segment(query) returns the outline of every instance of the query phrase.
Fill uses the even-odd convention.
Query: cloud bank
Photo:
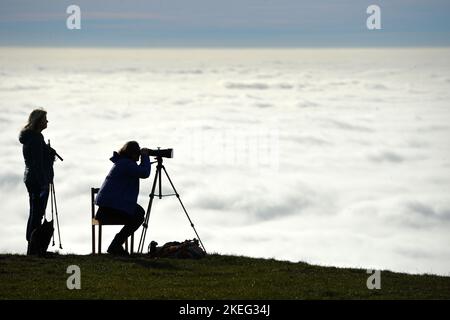
[[[416,273],[449,274],[450,202],[449,87],[448,49],[380,50],[181,50],[5,49],[0,52],[0,119],[2,146],[0,174],[1,209],[0,252],[25,253],[25,227],[28,211],[28,197],[22,181],[23,160],[17,136],[29,113],[36,105],[48,109],[49,128],[43,134],[66,160],[55,164],[57,193],[64,252],[87,254],[90,250],[90,187],[100,185],[111,166],[109,156],[127,140],[138,140],[143,147],[174,147],[176,156],[164,163],[208,251],[283,259],[327,265],[377,268]],[[175,197],[155,200],[148,237],[161,243],[195,237]],[[154,172],[150,179],[141,181],[140,204],[146,208]],[[105,228],[104,243],[110,241],[118,228]]]

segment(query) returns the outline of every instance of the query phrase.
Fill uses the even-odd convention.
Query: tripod
[[[59,248],[62,249],[61,238],[60,233],[59,220],[56,201],[56,196],[53,182],[51,182],[50,184],[49,193],[50,191],[51,205],[52,221],[54,221],[54,207],[55,209],[55,210],[57,226],[59,241]],[[55,246],[54,232],[53,234],[53,239],[52,246]]]
[[[56,216],[57,226],[59,241],[59,248],[62,249],[61,238],[60,233],[59,220],[56,201],[56,196],[53,179],[49,185],[49,189],[51,202],[51,206],[52,222],[54,221],[54,207]],[[58,154],[54,149],[52,149],[54,152],[56,157],[58,157],[62,162],[63,160],[64,159],[60,156]],[[52,246],[55,246],[54,233],[53,234],[53,239]],[[48,147],[51,148],[50,141],[49,139],[48,142]]]
[[[162,165],[163,160],[161,156],[157,156],[157,168],[153,183],[151,192],[149,196],[150,197],[148,206],[144,222],[138,249],[138,253],[142,253],[143,249],[148,226],[149,219],[154,198],[155,194],[155,188],[158,181],[158,187],[159,191],[158,196],[160,200],[164,196],[173,196],[175,195],[178,199],[198,239],[204,251],[207,252],[187,212],[180,198],[180,196],[177,192],[163,164]],[[175,193],[173,194],[162,195],[161,188],[162,183],[161,174],[162,170],[163,170],[169,181]]]

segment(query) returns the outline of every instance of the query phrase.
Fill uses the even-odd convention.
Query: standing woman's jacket
[[[135,213],[137,206],[137,200],[139,192],[139,178],[148,178],[150,174],[150,161],[149,156],[141,156],[141,161],[139,165],[134,161],[126,157],[120,155],[116,152],[114,152],[113,157],[110,159],[114,164],[107,177],[102,185],[96,198],[96,204],[101,207],[106,207],[120,210],[130,215]]]
[[[23,145],[23,153],[25,164],[24,181],[27,187],[27,188],[36,190],[48,187],[49,183],[53,181],[54,172],[53,171],[53,163],[55,159],[55,151],[47,145],[42,134],[29,129],[20,131],[19,140]]]

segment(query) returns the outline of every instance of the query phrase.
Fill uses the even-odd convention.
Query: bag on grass
[[[183,242],[169,242],[158,248],[158,242],[152,241],[149,246],[149,255],[152,257],[168,258],[189,259],[198,259],[202,258],[207,255],[204,250],[199,246],[199,242],[196,238],[192,240],[186,240]]]
[[[43,255],[47,252],[47,249],[50,243],[51,238],[53,234],[54,229],[53,224],[53,220],[49,221],[45,219],[42,225],[38,227],[32,232],[30,242],[28,254],[32,254]]]

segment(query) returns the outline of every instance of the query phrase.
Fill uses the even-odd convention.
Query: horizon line
[[[171,49],[215,49],[219,50],[232,49],[268,49],[272,50],[281,49],[304,49],[309,50],[314,49],[450,49],[450,44],[444,45],[413,45],[391,46],[390,45],[384,46],[57,46],[50,46],[44,45],[40,46],[30,45],[4,45],[0,44],[0,48],[5,49],[83,49],[137,49],[141,50],[150,49],[164,50]]]

